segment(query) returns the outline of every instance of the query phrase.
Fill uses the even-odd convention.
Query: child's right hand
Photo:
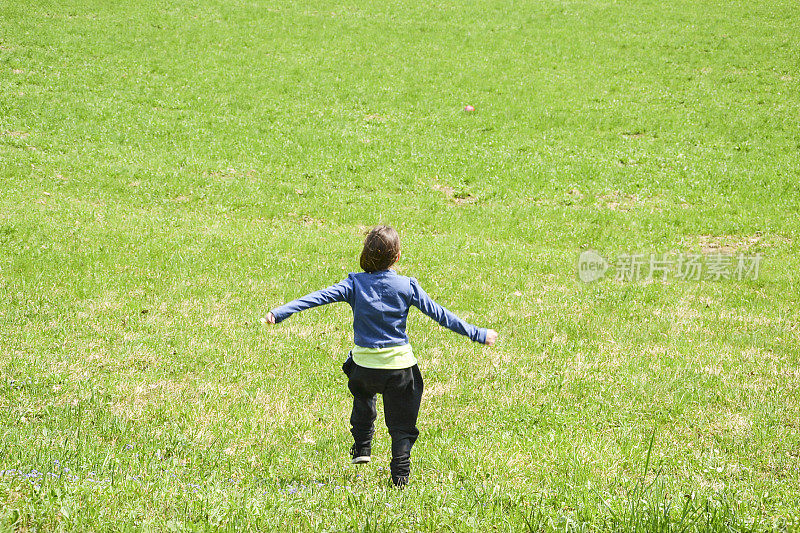
[[[486,345],[491,346],[495,344],[497,340],[498,336],[498,334],[495,330],[489,329],[488,328],[486,337],[485,342]]]
[[[260,320],[262,324],[275,324],[275,319],[274,315],[270,312],[265,316],[267,317],[262,317]]]

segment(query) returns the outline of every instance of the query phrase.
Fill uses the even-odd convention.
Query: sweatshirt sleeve
[[[487,328],[479,328],[462,320],[448,310],[432,300],[419,284],[415,278],[410,278],[411,288],[412,292],[411,305],[415,306],[423,313],[434,320],[442,326],[468,337],[473,341],[481,343],[486,343]]]
[[[293,314],[315,307],[336,302],[340,302],[345,301],[349,303],[352,301],[353,289],[353,281],[351,275],[347,278],[336,284],[326,288],[316,291],[271,310],[272,313],[275,317],[275,322],[278,323],[284,320]]]

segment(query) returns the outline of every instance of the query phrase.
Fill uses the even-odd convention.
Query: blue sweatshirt
[[[382,348],[407,344],[406,321],[410,306],[414,306],[444,327],[468,337],[475,342],[485,343],[487,330],[467,323],[431,299],[414,278],[399,275],[392,269],[369,273],[350,273],[347,278],[332,286],[319,290],[272,310],[277,324],[295,313],[314,307],[336,302],[346,302],[351,306],[353,313],[354,343],[362,348]]]

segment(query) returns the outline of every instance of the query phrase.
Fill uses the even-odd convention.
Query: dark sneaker
[[[350,453],[352,460],[352,464],[363,464],[371,462],[371,448],[368,446],[357,447],[356,447],[355,443],[351,448]]]
[[[408,483],[408,476],[394,477],[393,475],[392,480],[392,482],[394,486],[395,487],[401,489],[405,487]]]

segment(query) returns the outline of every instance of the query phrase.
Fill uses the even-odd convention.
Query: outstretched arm
[[[415,278],[411,278],[412,297],[411,304],[419,308],[421,312],[431,318],[444,327],[466,336],[476,342],[491,345],[497,340],[497,334],[495,331],[484,328],[479,328],[462,320],[448,310],[432,300],[419,284]]]
[[[262,323],[276,324],[284,320],[293,314],[311,308],[331,303],[345,301],[349,302],[352,299],[353,289],[352,279],[349,277],[334,285],[316,291],[271,310],[264,319],[262,317]]]

